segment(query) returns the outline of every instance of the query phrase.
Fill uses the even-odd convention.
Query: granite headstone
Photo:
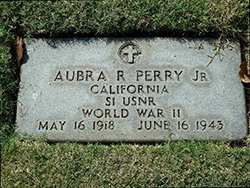
[[[19,91],[17,110],[17,132],[34,136],[44,135],[51,141],[104,142],[149,142],[184,139],[213,140],[234,140],[244,138],[247,133],[247,128],[245,102],[243,86],[238,78],[239,67],[241,60],[239,43],[235,41],[222,41],[218,44],[216,39],[206,38],[193,39],[179,38],[65,38],[63,39],[30,39],[25,42],[26,48],[21,69],[21,79]]]

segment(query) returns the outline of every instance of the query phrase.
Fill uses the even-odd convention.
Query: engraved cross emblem
[[[127,46],[129,47],[124,51],[124,55],[127,55],[128,59],[129,64],[130,63],[134,63],[134,56],[137,55],[138,55],[138,51],[133,48],[135,47],[131,46]]]
[[[120,57],[123,61],[128,63],[131,64],[138,63],[141,58],[142,55],[141,50],[138,45],[132,42],[128,42],[130,43],[126,43],[121,46],[118,52],[118,53]]]

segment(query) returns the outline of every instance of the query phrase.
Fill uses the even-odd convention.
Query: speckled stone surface
[[[152,142],[170,140],[191,139],[208,140],[236,140],[245,137],[247,133],[246,110],[244,92],[242,84],[238,78],[238,74],[240,62],[240,47],[238,41],[221,42],[219,52],[216,56],[216,39],[153,38],[68,38],[66,39],[32,39],[25,42],[26,47],[24,59],[21,68],[21,79],[18,98],[16,122],[17,126],[17,132],[34,136],[44,135],[51,141],[104,142]],[[214,55],[212,62],[207,64]]]

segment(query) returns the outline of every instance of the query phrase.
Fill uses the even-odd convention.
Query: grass
[[[81,145],[72,143],[56,144],[50,145],[42,140],[38,140],[16,137],[9,140],[2,153],[2,185],[9,187],[110,187],[171,187],[175,186],[180,187],[202,186],[219,187],[233,187],[250,186],[250,150],[248,146],[230,148],[229,143],[219,142],[211,142],[207,141],[201,142],[191,141],[187,142],[183,141],[163,144],[149,145],[129,145],[125,144],[104,146],[105,145]]]
[[[46,1],[33,1],[29,2],[17,1],[0,2],[0,107],[1,161],[1,187],[146,187],[199,186],[250,187],[250,147],[249,138],[235,144],[230,142],[192,141],[184,141],[150,145],[132,145],[128,144],[106,145],[94,145],[90,144],[84,145],[69,143],[48,144],[45,139],[35,139],[19,136],[14,133],[16,99],[18,88],[18,76],[11,48],[16,35],[27,37],[106,36],[216,36],[235,37],[239,34],[249,36],[248,1],[234,0],[170,0],[166,1],[160,0],[147,0],[143,1],[125,0],[91,0],[82,2],[70,1],[58,1],[54,2]],[[249,54],[246,49],[244,58],[248,60]]]
[[[171,34],[177,33],[180,35],[185,35],[192,32],[195,35],[215,34],[222,33],[231,37],[236,32],[243,32],[247,30],[248,22],[247,8],[249,1],[231,0],[207,0],[203,1],[197,0],[170,0],[166,1],[160,0],[146,0],[142,1],[124,0],[101,0],[97,1],[91,0],[79,2],[59,1],[49,2],[45,1],[35,2],[3,2],[0,4],[3,13],[2,22],[9,21],[8,29],[15,30],[22,36],[46,35],[48,36],[83,35],[103,35],[107,36],[112,35],[125,35],[146,34],[152,33]]]

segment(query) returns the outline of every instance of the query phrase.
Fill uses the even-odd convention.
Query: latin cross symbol
[[[138,55],[138,51],[135,49],[134,48],[132,45],[129,45],[125,51],[124,50],[124,55],[127,55],[128,59],[129,64],[130,63],[134,63],[134,56],[137,55]]]

